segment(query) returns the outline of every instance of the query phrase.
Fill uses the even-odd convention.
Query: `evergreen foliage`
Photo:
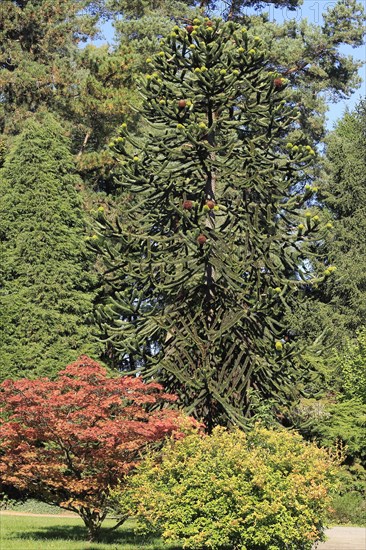
[[[1,322],[0,354],[2,361],[2,377],[51,375],[67,362],[76,358],[81,352],[98,353],[98,345],[91,343],[89,319],[91,315],[95,281],[92,272],[93,258],[85,252],[85,216],[82,209],[80,196],[76,189],[81,180],[76,176],[68,141],[64,136],[62,127],[48,114],[40,121],[31,120],[18,138],[0,173],[0,200],[1,292],[0,296]]]
[[[76,154],[77,168],[85,184],[93,190],[110,192],[114,189],[110,173],[114,165],[113,158],[106,146],[118,127],[127,115],[132,115],[130,105],[135,99],[134,86],[133,82],[136,72],[134,50],[127,44],[112,51],[107,45],[98,47],[88,44],[84,49],[79,51],[77,55],[77,61],[79,69],[77,92],[65,99],[58,111],[67,123],[72,136],[73,150]]]
[[[147,53],[157,51],[159,38],[172,28],[175,22],[186,22],[193,18],[192,11],[194,7],[207,15],[221,14],[224,20],[236,20],[247,27],[253,35],[260,36],[267,48],[268,56],[273,68],[291,81],[291,101],[299,110],[301,123],[294,136],[289,138],[309,145],[323,139],[325,134],[325,114],[327,110],[327,101],[338,101],[349,96],[362,83],[357,71],[363,64],[340,50],[343,44],[358,46],[363,45],[365,30],[365,13],[364,6],[355,0],[349,1],[341,0],[331,4],[323,15],[323,25],[303,18],[299,18],[297,13],[292,17],[292,10],[302,9],[300,0],[250,1],[238,1],[217,3],[213,1],[202,2],[161,0],[150,2],[115,0],[112,4],[116,14],[123,15],[115,22],[117,43],[130,45],[136,54],[135,64],[139,70],[146,70],[145,58]],[[269,17],[268,9],[273,16],[276,7],[285,8],[288,18],[281,22],[276,21],[276,17]]]
[[[366,448],[364,434],[366,422],[366,407],[360,398],[356,396],[348,399],[342,399],[340,395],[338,400],[333,396],[329,395],[327,399],[319,400],[305,400],[293,410],[291,419],[296,428],[308,439],[316,440],[320,445],[328,448],[343,445],[345,451],[345,455],[348,465],[360,461],[364,469],[366,465]],[[366,472],[363,469],[363,475],[364,481]]]
[[[328,446],[342,442],[346,447],[346,463],[348,474],[344,479],[342,492],[352,491],[340,497],[339,504],[352,498],[353,491],[364,492],[365,474],[365,454],[364,435],[366,418],[365,401],[366,397],[365,374],[365,334],[364,323],[366,311],[366,281],[365,277],[366,249],[366,227],[365,223],[366,185],[365,173],[366,159],[366,125],[365,106],[363,101],[353,113],[346,112],[342,119],[328,136],[324,168],[318,194],[323,214],[334,227],[317,246],[318,260],[312,259],[315,268],[332,264],[337,268],[333,278],[317,289],[309,292],[312,299],[308,301],[306,309],[300,304],[289,321],[306,342],[322,335],[325,346],[322,358],[315,358],[309,354],[309,361],[318,365],[323,373],[323,382],[314,389],[318,391],[317,400],[304,401],[290,413],[289,419],[308,438],[316,438],[320,444]]]
[[[126,45],[113,50],[105,46],[97,47],[89,44],[84,47],[84,43],[97,36],[98,26],[108,14],[105,0],[49,0],[27,1],[6,0],[0,3],[0,41],[2,45],[0,53],[0,130],[5,144],[11,145],[12,137],[21,131],[25,120],[41,110],[54,113],[66,123],[72,139],[72,151],[77,155],[78,167],[86,184],[108,190],[110,168],[112,160],[106,149],[106,145],[128,110],[127,103],[131,98],[130,91],[134,59],[131,53],[132,49]]]
[[[326,163],[320,196],[320,200],[332,218],[334,229],[333,235],[324,242],[323,253],[326,261],[336,264],[337,270],[333,284],[325,285],[318,299],[328,305],[327,309],[334,318],[340,318],[345,329],[344,333],[354,337],[356,330],[363,326],[366,316],[366,175],[365,171],[366,161],[366,107],[362,103],[358,111],[346,114],[328,138],[327,147]]]
[[[339,370],[342,374],[342,386],[344,394],[349,398],[357,397],[366,403],[366,328],[364,327],[358,331],[356,338],[347,341],[345,348],[337,356],[337,365]]]
[[[160,37],[168,32],[175,23],[192,19],[197,11],[220,12],[220,6],[213,2],[159,0],[152,2],[89,0],[24,1],[6,0],[0,4],[0,40],[3,45],[0,55],[0,88],[2,99],[0,110],[0,132],[8,136],[20,132],[24,119],[40,109],[56,112],[69,122],[74,151],[78,158],[78,167],[86,183],[95,189],[115,192],[110,175],[113,162],[105,147],[113,132],[113,128],[121,122],[129,111],[127,105],[135,88],[136,74],[146,70],[145,56],[158,50]],[[266,8],[284,7],[291,12],[299,7],[299,0],[281,0],[273,2],[256,1],[223,3],[223,18],[240,20],[265,42],[273,68],[292,80],[292,100],[301,112],[301,129],[288,139],[311,145],[324,137],[324,114],[326,110],[325,99],[338,100],[348,96],[361,83],[357,73],[360,63],[339,52],[341,44],[356,46],[362,44],[364,33],[364,10],[355,0],[347,3],[341,0],[327,11],[323,27],[304,20],[289,19],[282,24],[269,20]],[[114,47],[87,46],[83,51],[79,44],[97,36],[98,26],[107,18],[112,21],[116,30]],[[250,15],[255,8],[257,15]]]
[[[128,46],[134,51],[134,66],[138,73],[142,73],[146,71],[146,57],[158,51],[161,37],[167,35],[177,23],[190,20],[198,14],[199,10],[194,8],[195,2],[191,0],[184,1],[166,0],[158,0],[154,2],[149,2],[116,0],[112,4],[115,13],[124,16],[115,20],[115,29],[116,33],[115,38],[119,48]]]
[[[75,68],[74,57],[78,44],[96,33],[96,24],[98,20],[98,13],[93,13],[93,7],[98,8],[98,3],[91,0],[37,0],[3,0],[0,6],[0,42],[2,46],[0,53],[0,87],[2,98],[0,116],[0,133],[14,132],[24,116],[35,111],[42,105],[49,107],[59,101],[61,96],[70,93],[72,84],[75,80]]]
[[[100,231],[93,241],[103,254],[107,267],[105,275],[106,298],[99,311],[99,321],[107,344],[118,355],[121,368],[142,370],[143,375],[156,377],[180,396],[182,404],[205,422],[209,431],[216,422],[243,422],[243,417],[254,414],[254,403],[273,398],[277,403],[289,398],[301,376],[301,367],[294,368],[293,359],[298,352],[296,344],[288,340],[290,328],[282,323],[284,312],[294,298],[301,278],[307,275],[297,268],[302,257],[301,243],[322,234],[319,216],[302,216],[301,210],[312,195],[311,186],[301,186],[301,179],[314,154],[312,148],[290,143],[284,146],[283,139],[287,132],[298,125],[296,114],[287,100],[286,81],[267,70],[268,61],[260,40],[235,24],[199,18],[185,28],[175,27],[150,63],[151,69],[142,86],[144,101],[142,114],[149,123],[144,139],[136,139],[123,125],[114,145],[121,169],[121,186],[133,197],[114,226],[100,212]]]
[[[332,264],[336,267],[334,277],[319,288],[309,292],[312,299],[307,302],[306,309],[303,304],[296,308],[293,315],[289,320],[296,331],[308,342],[322,334],[327,345],[334,348],[328,355],[326,362],[332,369],[332,376],[338,376],[337,390],[342,388],[340,361],[334,352],[336,348],[343,355],[342,348],[347,347],[349,340],[356,338],[356,332],[363,327],[366,314],[366,236],[366,178],[365,174],[366,158],[366,122],[365,107],[362,102],[354,112],[347,112],[327,138],[326,154],[323,160],[323,169],[318,192],[319,207],[332,228],[317,245],[316,250],[318,257],[317,261],[313,256],[314,249],[309,249],[307,253],[315,268]],[[333,391],[334,380],[329,383]]]
[[[245,25],[255,34],[260,36],[265,43],[272,66],[291,82],[291,100],[300,111],[301,133],[297,131],[290,139],[294,139],[309,143],[322,141],[325,135],[325,117],[328,101],[336,102],[350,96],[362,83],[358,71],[362,64],[340,50],[343,44],[358,46],[363,45],[365,32],[365,13],[363,5],[355,1],[347,2],[342,0],[330,6],[323,16],[324,24],[321,26],[305,18],[298,20],[289,18],[280,24],[275,21],[269,21],[265,15],[254,17],[244,16]]]

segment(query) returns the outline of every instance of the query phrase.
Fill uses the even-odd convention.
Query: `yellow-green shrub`
[[[114,494],[114,498],[124,514],[127,508],[138,517],[142,531],[159,533],[169,542],[183,542],[183,547],[192,549],[293,550],[309,550],[315,541],[322,539],[323,521],[327,507],[329,491],[335,482],[336,466],[325,451],[312,444],[305,444],[299,435],[284,430],[276,431],[257,426],[248,435],[238,429],[230,431],[217,427],[209,437],[194,433],[177,442],[168,441],[159,461],[152,454],[139,466],[126,491]]]

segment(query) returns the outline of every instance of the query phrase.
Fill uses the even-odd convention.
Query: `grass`
[[[87,535],[85,527],[80,517],[51,517],[65,511],[56,506],[51,506],[33,499],[13,504],[8,509],[18,512],[30,512],[34,514],[49,514],[49,517],[43,517],[8,515],[0,515],[0,546],[1,550],[52,550],[159,550],[163,549],[170,550],[181,550],[182,546],[170,545],[157,538],[136,535],[134,531],[136,523],[132,520],[128,521],[116,531],[109,530],[116,523],[112,520],[106,520],[103,524],[99,541],[92,543],[86,541]],[[333,525],[342,523],[333,519],[329,522]]]
[[[106,520],[102,528],[99,542],[90,543],[86,541],[86,531],[81,519],[70,517],[61,518],[6,515],[0,515],[0,546],[1,550],[47,550],[159,550],[163,549],[170,550],[181,550],[181,546],[168,545],[160,539],[152,538],[136,535],[134,531],[135,524],[132,520],[128,521],[116,531],[107,530],[115,524],[112,520]]]

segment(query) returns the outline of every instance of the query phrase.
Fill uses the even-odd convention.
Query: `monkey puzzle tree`
[[[155,377],[179,394],[183,406],[205,421],[209,431],[215,423],[242,422],[255,411],[255,402],[270,399],[279,402],[289,397],[302,374],[293,367],[293,358],[299,352],[294,342],[287,341],[288,329],[283,323],[283,313],[293,300],[304,273],[297,269],[301,260],[301,242],[319,236],[321,225],[317,216],[299,219],[304,204],[312,196],[312,189],[301,184],[303,173],[315,154],[312,148],[283,143],[283,136],[297,125],[297,115],[287,103],[286,81],[266,69],[267,59],[259,38],[250,36],[245,29],[231,22],[198,18],[190,26],[174,28],[150,62],[151,73],[147,74],[140,91],[144,98],[142,114],[149,123],[144,139],[133,138],[124,124],[113,146],[121,167],[120,184],[132,197],[114,225],[100,212],[99,233],[92,238],[106,261],[105,284],[108,296],[99,307],[98,316],[104,339],[119,355],[120,367],[139,369],[145,377]]]
[[[115,21],[117,43],[127,45],[136,52],[135,66],[140,70],[145,70],[146,66],[144,60],[147,52],[157,51],[159,38],[172,28],[174,21],[186,21],[194,16],[192,8],[202,11],[207,15],[219,14],[225,19],[240,21],[255,35],[259,35],[266,46],[269,60],[273,68],[291,80],[291,100],[300,112],[300,124],[291,140],[296,139],[305,145],[322,140],[325,134],[325,114],[327,110],[327,102],[335,102],[350,96],[362,83],[358,71],[363,64],[342,50],[342,45],[356,47],[364,44],[365,26],[365,12],[364,5],[356,0],[339,0],[335,2],[314,4],[309,13],[309,18],[302,17],[301,6],[303,0],[238,0],[219,2],[213,0],[180,2],[169,0],[158,0],[151,2],[113,0],[113,9],[122,16]]]

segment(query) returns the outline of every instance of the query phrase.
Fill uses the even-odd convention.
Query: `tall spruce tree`
[[[321,262],[325,265],[333,264],[337,269],[335,275],[320,288],[314,289],[309,293],[312,299],[295,311],[290,320],[297,332],[308,342],[323,333],[325,342],[331,347],[342,348],[349,338],[354,338],[357,331],[365,325],[366,313],[366,278],[365,274],[366,258],[366,178],[365,174],[366,158],[366,103],[362,102],[354,112],[346,112],[334,130],[328,136],[326,142],[326,153],[323,160],[324,168],[319,182],[318,205],[334,227],[316,247],[318,259],[313,262],[316,270]],[[327,364],[333,364],[332,357],[327,357]],[[313,250],[309,250],[309,258]]]
[[[361,328],[366,321],[366,160],[366,104],[362,102],[356,111],[346,113],[335,129],[327,139],[326,161],[319,199],[331,217],[335,233],[324,241],[323,252],[326,260],[338,267],[333,281],[324,286],[320,295],[321,301],[329,305],[328,309],[333,315],[344,319],[342,323],[349,335],[354,336],[357,329]]]
[[[85,249],[85,219],[76,187],[81,182],[76,175],[69,144],[60,125],[49,114],[40,121],[30,120],[17,140],[0,173],[0,308],[1,312],[0,333],[1,377],[52,375],[81,353],[98,354],[98,345],[91,342],[89,321],[92,313],[93,287],[95,283],[91,274],[92,258],[87,256]]]
[[[298,116],[287,102],[286,81],[267,69],[269,62],[259,37],[254,37],[234,23],[198,18],[184,28],[176,26],[161,45],[161,50],[148,62],[151,68],[140,90],[144,99],[142,113],[148,123],[145,138],[137,139],[123,126],[114,146],[121,169],[121,186],[133,198],[113,225],[100,212],[99,231],[93,241],[102,253],[108,268],[105,274],[106,298],[98,313],[104,339],[119,357],[119,366],[124,369],[134,368],[147,377],[157,377],[170,390],[178,392],[182,403],[211,429],[215,423],[241,422],[255,412],[255,404],[268,400],[278,403],[290,397],[301,377],[301,369],[294,369],[293,359],[297,352],[296,344],[288,339],[288,328],[283,323],[284,312],[293,299],[301,278],[306,276],[298,267],[302,256],[301,243],[319,235],[321,224],[318,217],[301,216],[301,209],[312,194],[312,187],[300,185],[305,171],[315,152],[309,147],[290,143],[283,145],[283,136],[298,125]]]
[[[365,409],[364,399],[365,395],[365,363],[366,265],[366,178],[365,174],[366,160],[366,115],[364,102],[353,112],[346,112],[341,120],[327,138],[323,173],[319,183],[318,202],[317,207],[333,227],[316,246],[317,258],[313,258],[311,248],[308,255],[317,270],[331,264],[337,267],[334,276],[318,288],[306,289],[310,299],[296,307],[287,320],[306,345],[317,337],[321,337],[323,344],[323,352],[321,356],[308,353],[307,358],[323,375],[317,384],[310,399],[303,399],[301,403],[288,411],[288,421],[306,437],[310,439],[317,438],[320,444],[328,446],[341,441],[346,445],[346,463],[350,468],[351,476],[341,491],[358,490],[365,476],[365,448],[362,437]]]

